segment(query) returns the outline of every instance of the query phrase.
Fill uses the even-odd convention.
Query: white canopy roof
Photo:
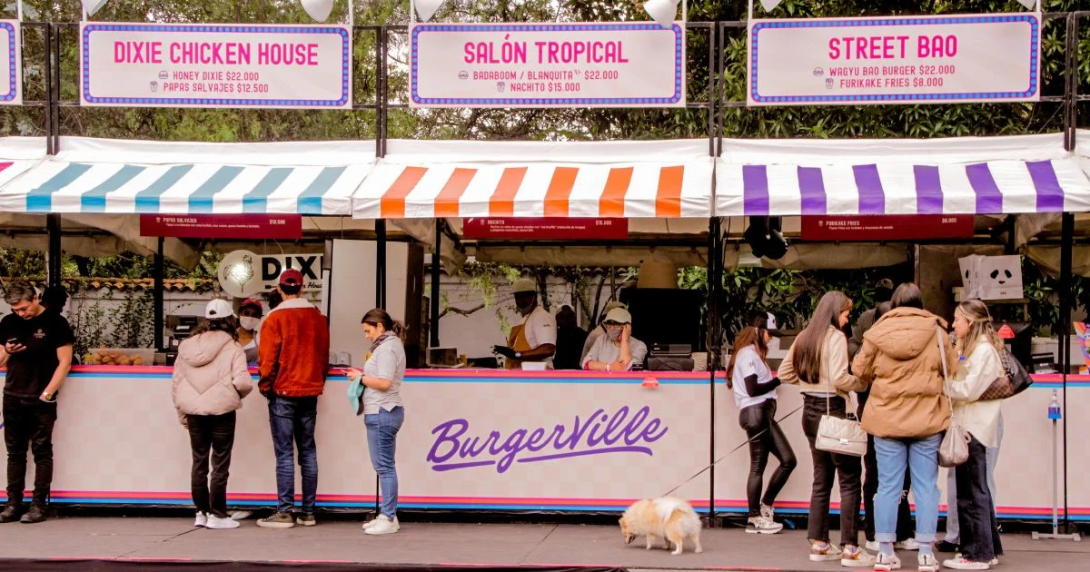
[[[713,166],[707,139],[645,142],[491,142],[390,140],[386,157],[382,158],[353,197],[353,216],[357,218],[516,217],[561,217],[674,218],[711,216],[711,189]]]
[[[0,212],[67,213],[159,213],[168,214],[223,213],[257,213],[335,215],[349,215],[351,196],[371,167],[375,152],[374,142],[201,143],[115,140],[72,137],[60,139],[60,153],[36,163],[18,178],[5,180],[0,171]],[[6,157],[4,148],[0,146],[0,158]],[[40,147],[44,158],[45,144]]]
[[[978,137],[914,140],[724,140],[723,155],[717,165],[717,211],[718,216],[863,215],[902,214],[1004,214],[1090,211],[1090,183],[1075,154],[1064,151],[1062,134],[1003,137]]]

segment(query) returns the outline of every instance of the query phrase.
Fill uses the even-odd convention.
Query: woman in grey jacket
[[[191,488],[197,511],[194,526],[215,529],[237,528],[239,524],[226,513],[226,489],[236,424],[236,410],[242,406],[242,400],[253,388],[252,378],[248,370],[244,350],[237,340],[237,324],[231,306],[226,300],[216,299],[208,303],[205,315],[206,320],[180,345],[172,382],[172,398],[181,423],[189,430],[192,455]],[[209,462],[211,458],[212,474],[209,480]]]

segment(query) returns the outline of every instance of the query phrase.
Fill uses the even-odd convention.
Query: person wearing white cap
[[[548,368],[552,366],[552,359],[556,351],[557,329],[554,317],[538,304],[536,283],[531,278],[520,278],[515,283],[513,288],[516,307],[524,319],[523,323],[513,327],[510,333],[507,346],[494,345],[494,351],[506,358],[504,366],[508,369],[520,368],[522,362],[545,362]]]
[[[584,344],[580,358],[580,364],[588,354],[598,338],[606,334],[605,318],[611,310],[616,308],[627,309],[627,306],[622,302],[614,300],[607,303],[604,308],[601,315],[601,320],[598,326],[594,328],[589,332]]]
[[[598,371],[629,371],[637,364],[642,364],[647,354],[647,345],[632,336],[631,314],[623,308],[614,308],[608,312],[603,323],[607,334],[598,338],[582,362],[584,369]]]
[[[214,298],[206,307],[205,321],[180,345],[172,379],[172,398],[182,425],[188,429],[192,452],[191,485],[193,500],[197,510],[195,526],[216,529],[238,528],[239,523],[228,516],[226,502],[227,483],[236,427],[236,410],[242,406],[242,399],[253,390],[253,380],[248,370],[245,352],[238,340],[236,317],[229,301]],[[211,475],[209,479],[209,463],[211,459]]]

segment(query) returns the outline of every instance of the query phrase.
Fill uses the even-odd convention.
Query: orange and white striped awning
[[[503,142],[440,142],[390,141],[387,156],[380,161],[353,196],[353,217],[364,219],[401,219],[451,217],[517,217],[704,218],[711,217],[713,162],[708,153],[708,140],[684,141],[587,143]]]

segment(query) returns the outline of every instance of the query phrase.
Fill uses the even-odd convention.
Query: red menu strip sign
[[[140,235],[148,237],[200,238],[225,239],[263,239],[296,240],[302,238],[302,215],[232,214],[188,214],[184,215],[142,214],[140,218]]]
[[[629,237],[628,219],[622,218],[501,218],[492,217],[488,218],[465,218],[463,224],[463,235],[465,239],[484,240],[490,239],[505,240],[622,240]]]
[[[874,215],[872,216],[801,216],[801,239],[808,241],[875,241],[898,240],[925,240],[955,238],[971,238],[974,234],[974,215]]]

